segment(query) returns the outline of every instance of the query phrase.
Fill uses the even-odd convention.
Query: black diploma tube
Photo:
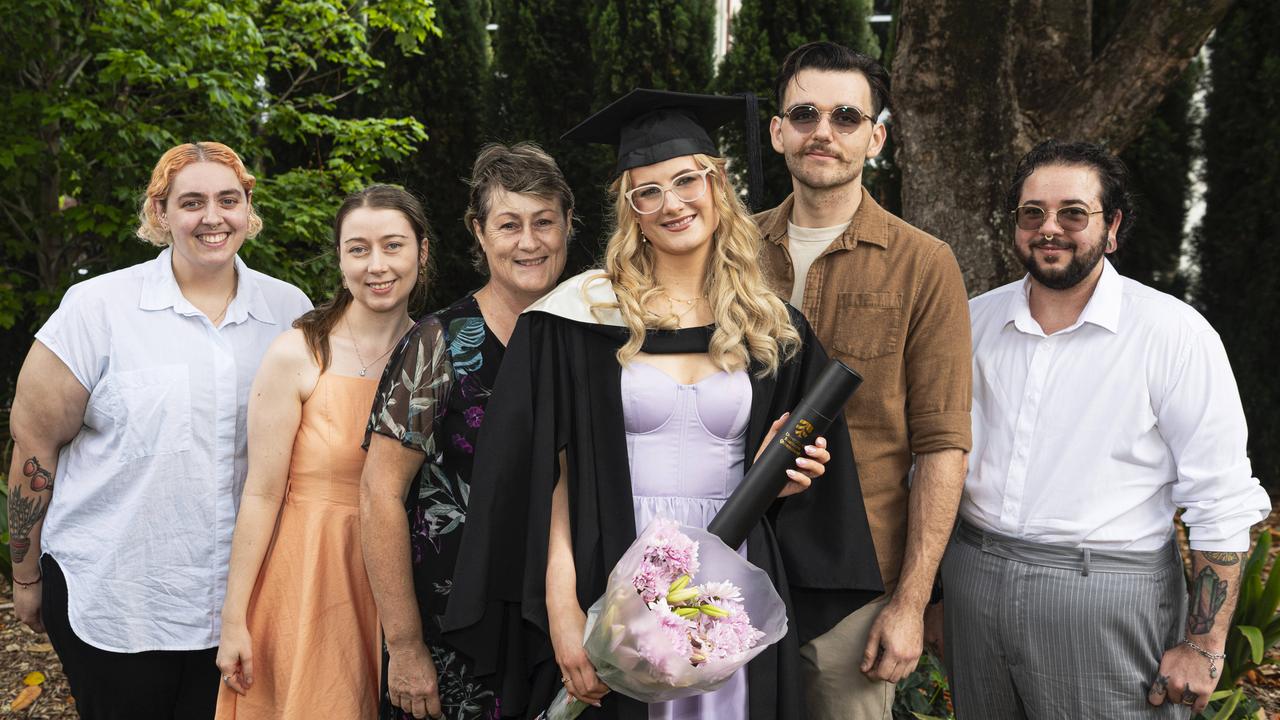
[[[862,382],[861,376],[838,359],[831,359],[814,385],[795,408],[782,428],[753,464],[742,481],[708,525],[707,530],[722,539],[729,548],[737,548],[745,541],[750,531],[769,508],[788,481],[785,471],[795,467],[795,459],[804,455],[804,447],[827,432],[838,413]]]

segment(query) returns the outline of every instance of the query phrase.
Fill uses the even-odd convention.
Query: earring
[[[642,232],[641,231],[642,242],[645,243],[649,243],[649,240],[646,235]]]

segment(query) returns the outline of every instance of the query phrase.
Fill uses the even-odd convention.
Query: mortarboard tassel
[[[763,200],[763,176],[761,156],[758,105],[758,100],[755,94],[750,92],[740,93],[745,99],[744,135],[746,140],[748,191],[748,209],[752,212],[757,212],[761,207]]]

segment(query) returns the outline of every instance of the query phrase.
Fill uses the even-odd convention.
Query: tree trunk
[[[1134,2],[1113,36],[1095,57],[1091,52],[1091,5],[1041,0],[902,0],[892,77],[895,102],[893,123],[898,142],[897,164],[902,168],[904,219],[953,245],[970,293],[976,295],[1022,274],[1011,250],[1011,230],[1003,195],[1018,160],[1038,141],[1052,137],[1102,143],[1118,153],[1138,132],[1229,7],[1231,0]]]

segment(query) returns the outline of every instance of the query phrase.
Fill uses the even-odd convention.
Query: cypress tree
[[[774,95],[774,81],[785,56],[796,47],[810,41],[829,40],[876,57],[880,56],[879,43],[867,21],[872,9],[872,0],[743,0],[741,7],[732,20],[732,45],[720,65],[715,85],[720,93],[753,92],[760,98],[760,133],[764,171],[764,209],[779,204],[791,191],[791,180],[783,159],[769,147],[768,119],[779,112]],[[723,131],[724,146],[732,158],[745,158],[745,144],[741,129],[730,126]],[[744,163],[737,163],[739,174]]]
[[[435,22],[442,32],[423,41],[421,54],[406,56],[397,52],[392,37],[374,50],[387,65],[379,88],[357,100],[366,113],[414,116],[425,125],[429,139],[412,155],[386,169],[385,179],[408,187],[422,198],[432,225],[431,261],[433,268],[427,310],[437,309],[484,283],[472,264],[471,248],[475,240],[462,222],[469,193],[464,181],[482,142],[487,109],[481,92],[490,77],[488,40],[485,26],[489,10],[487,0],[454,0],[435,4]]]
[[[1195,297],[1226,346],[1241,393],[1250,428],[1249,449],[1255,475],[1272,491],[1280,490],[1280,453],[1275,428],[1280,426],[1280,385],[1274,381],[1276,358],[1280,356],[1280,342],[1275,313],[1280,304],[1280,248],[1275,239],[1280,236],[1280,70],[1280,51],[1273,40],[1280,31],[1280,5],[1270,0],[1242,0],[1232,7],[1210,43],[1210,84],[1203,134],[1206,193],[1205,217],[1194,241],[1199,263],[1199,282]]]
[[[589,17],[592,39],[592,58],[596,70],[594,86],[597,100],[607,102],[637,87],[644,87],[696,93],[707,91],[713,76],[714,25],[715,9],[713,0],[596,0]]]
[[[604,186],[613,167],[612,154],[605,148],[561,141],[560,136],[592,111],[594,74],[591,56],[591,37],[588,27],[589,5],[579,0],[545,0],[535,3],[518,0],[494,0],[494,20],[499,27],[494,35],[494,71],[487,105],[494,114],[489,136],[501,142],[535,141],[553,155],[574,191],[577,209],[574,236],[568,252],[567,276],[596,262],[599,238],[606,211]]]
[[[611,148],[562,142],[559,138],[570,127],[637,86],[696,92],[705,91],[711,82],[714,8],[710,0],[594,0],[550,0],[538,3],[495,0],[495,71],[492,106],[498,108],[497,136],[510,140],[533,139],[554,155],[574,190],[578,208],[575,238],[569,250],[568,274],[598,262],[611,210],[606,189],[614,176],[615,156]]]

